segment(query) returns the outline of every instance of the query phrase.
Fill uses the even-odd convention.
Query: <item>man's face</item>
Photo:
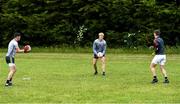
[[[155,32],[154,34],[154,38],[158,37],[157,36]]]
[[[103,33],[99,33],[99,39],[102,40],[103,40],[104,36],[104,34]]]
[[[20,41],[21,37],[22,36],[17,36],[16,39],[18,41]]]

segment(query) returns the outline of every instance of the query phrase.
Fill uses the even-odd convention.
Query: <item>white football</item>
[[[31,46],[30,45],[26,45],[25,47],[24,45],[24,50],[28,52],[31,51]]]
[[[28,49],[28,51],[31,51],[31,46],[29,45],[27,45]]]
[[[102,52],[98,52],[97,56],[98,54],[98,57],[102,57],[103,55],[103,53]]]

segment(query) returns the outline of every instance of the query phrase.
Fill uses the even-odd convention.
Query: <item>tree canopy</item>
[[[97,38],[97,34],[100,32],[105,32],[105,38],[109,47],[120,47],[151,46],[153,37],[152,33],[154,29],[160,29],[162,33],[162,37],[164,38],[166,45],[175,46],[180,45],[180,10],[178,6],[179,0],[174,1],[170,0],[105,0],[0,0],[0,47],[6,47],[8,43],[13,36],[14,32],[20,31],[24,34],[22,38],[22,44],[30,44],[34,46],[64,46],[62,45],[80,46],[82,47],[91,45],[94,39]]]

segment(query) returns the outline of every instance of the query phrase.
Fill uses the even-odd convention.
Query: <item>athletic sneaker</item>
[[[169,83],[169,80],[167,79],[165,79],[163,83]]]
[[[6,83],[5,85],[6,87],[11,86],[12,86],[12,83]]]
[[[158,82],[158,79],[156,78],[154,78],[151,83],[153,84]]]

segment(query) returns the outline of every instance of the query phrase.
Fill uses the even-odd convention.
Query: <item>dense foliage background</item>
[[[95,38],[97,38],[97,34],[100,32],[104,32],[109,47],[115,48],[118,47],[134,47],[141,46],[145,47],[151,45],[153,37],[152,33],[154,29],[160,29],[163,37],[167,45],[172,46],[176,46],[180,44],[180,17],[179,0],[173,1],[175,0],[109,0],[0,0],[0,47],[6,47],[11,38],[12,38],[15,31],[20,31],[24,33],[24,35],[22,38],[21,44],[30,44],[34,46],[51,46],[55,47],[68,46],[90,46]]]

